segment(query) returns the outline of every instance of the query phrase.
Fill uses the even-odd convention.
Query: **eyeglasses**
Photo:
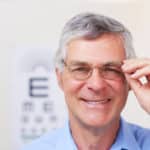
[[[122,64],[121,62],[117,63],[119,62],[111,62],[107,63],[100,67],[91,67],[90,65],[86,64],[78,63],[72,64],[68,64],[65,62],[64,61],[64,66],[66,67],[73,78],[77,80],[85,80],[91,77],[92,74],[94,69],[98,69],[99,73],[104,79],[113,80],[120,81],[118,80],[123,80],[125,78],[124,74],[121,70],[121,66]]]

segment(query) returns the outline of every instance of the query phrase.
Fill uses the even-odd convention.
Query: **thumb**
[[[136,91],[137,91],[142,87],[142,83],[137,79],[132,78],[130,74],[125,74],[126,79],[129,85],[131,90],[133,90],[136,95]]]

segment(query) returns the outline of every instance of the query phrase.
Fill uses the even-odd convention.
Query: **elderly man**
[[[80,14],[72,18],[65,26],[62,33],[59,45],[59,48],[56,54],[56,72],[58,83],[64,94],[68,109],[69,117],[68,121],[64,127],[47,134],[25,147],[25,150],[150,150],[150,130],[126,122],[120,115],[126,103],[129,91],[133,90],[142,108],[148,113],[150,113],[150,59],[136,58],[132,43],[132,38],[130,32],[120,23],[114,19],[96,14],[88,13]],[[146,77],[146,82],[144,84],[139,80],[142,77]]]

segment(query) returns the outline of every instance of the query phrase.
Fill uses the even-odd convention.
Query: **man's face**
[[[127,98],[129,88],[124,77],[120,75],[120,77],[114,79],[104,78],[101,73],[97,68],[101,67],[105,65],[113,62],[113,64],[120,62],[125,59],[125,53],[122,40],[120,36],[114,35],[106,34],[98,38],[93,40],[79,39],[74,40],[69,43],[67,49],[67,55],[65,60],[66,66],[62,72],[57,71],[57,76],[59,84],[62,89],[64,93],[67,105],[69,110],[69,114],[70,120],[73,124],[80,123],[80,124],[92,127],[100,127],[105,126],[111,124],[113,120],[118,120],[120,116],[120,113],[124,106]],[[78,70],[82,69],[83,65],[87,67],[88,66],[94,68],[91,74],[88,78],[84,79],[79,79],[73,75],[74,71]],[[67,66],[72,68],[75,70],[69,70]],[[113,69],[116,68],[116,66],[113,66]],[[121,71],[121,68],[118,69]]]

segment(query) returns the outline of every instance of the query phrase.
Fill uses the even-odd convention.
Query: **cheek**
[[[116,93],[116,96],[120,97],[120,99],[125,99],[126,100],[128,94],[129,88],[127,84],[128,83],[122,82],[117,82],[119,83],[115,82],[111,82],[112,90],[113,88],[114,93]]]
[[[65,100],[68,106],[69,109],[70,107],[70,109],[76,106],[78,102],[78,100],[77,102],[78,96],[80,92],[79,92],[82,86],[80,82],[70,79],[69,79],[65,82],[63,90],[64,92]]]
[[[128,86],[127,82],[125,81],[127,80],[122,80],[116,81],[110,80],[108,81],[110,85],[113,85],[111,86],[117,90],[121,89],[119,90],[123,89],[126,89]]]
[[[65,79],[64,77],[63,84],[63,90],[65,94],[65,96],[68,96],[66,97],[71,96],[78,95],[78,91],[80,90],[83,85],[84,84],[80,82],[82,81],[77,81],[73,79],[71,79],[67,77]]]

